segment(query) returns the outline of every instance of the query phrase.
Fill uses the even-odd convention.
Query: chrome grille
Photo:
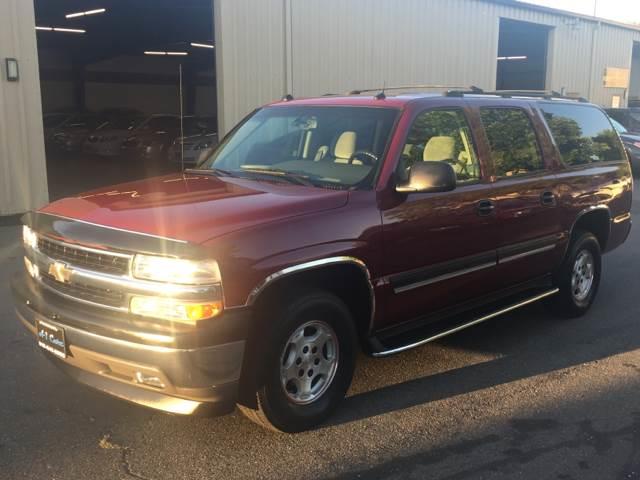
[[[103,305],[114,307],[123,307],[125,303],[125,295],[120,291],[97,287],[76,282],[70,283],[63,283],[58,281],[51,275],[45,272],[41,272],[41,278],[43,283],[50,288],[63,294],[82,300]]]
[[[38,238],[38,247],[39,251],[53,260],[62,262],[89,270],[104,273],[116,275],[128,275],[130,258],[123,256],[118,256],[107,253],[100,253],[92,250],[88,250],[54,242],[42,237]]]

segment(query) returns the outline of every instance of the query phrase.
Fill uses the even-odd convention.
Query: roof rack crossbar
[[[563,99],[577,101],[583,103],[588,103],[588,99],[581,97],[572,97],[553,90],[497,90],[493,91],[487,91],[483,94],[500,96],[505,98],[518,97],[526,97],[552,99]]]
[[[389,87],[389,86],[367,89],[362,89],[352,90],[346,93],[349,95],[359,95],[365,93],[369,93],[386,91],[391,90],[400,90],[423,89],[453,90],[470,91],[477,89],[477,87],[440,85],[422,84],[415,85],[393,86]]]

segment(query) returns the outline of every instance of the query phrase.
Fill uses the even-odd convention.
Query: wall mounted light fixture
[[[6,66],[6,73],[8,81],[17,82],[19,79],[19,68],[17,59],[13,58],[6,58],[5,62]]]

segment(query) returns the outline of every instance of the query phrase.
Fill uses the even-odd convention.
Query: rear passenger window
[[[545,165],[537,141],[536,134],[531,122],[524,110],[517,108],[481,108],[481,117],[492,152],[492,158],[494,163],[496,175],[500,177],[510,177],[527,174],[545,169]]]
[[[407,179],[409,169],[415,162],[430,161],[448,162],[453,168],[459,183],[468,183],[480,180],[480,168],[475,152],[469,127],[463,111],[458,109],[446,110],[437,109],[424,112],[418,116],[409,132],[407,141],[404,147],[399,168],[399,177],[403,180]]]
[[[624,151],[617,134],[608,118],[600,109],[583,105],[543,104],[542,110],[548,125],[554,137],[564,163],[568,166],[583,165],[603,161],[619,161],[625,158]]]

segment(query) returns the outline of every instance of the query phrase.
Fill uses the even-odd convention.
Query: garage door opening
[[[549,40],[549,27],[532,23],[505,19],[501,19],[500,27],[497,68],[497,90],[545,90],[547,73],[547,55]]]
[[[629,95],[629,107],[640,107],[640,42],[634,42],[633,49],[631,73]]]
[[[179,170],[181,134],[180,124],[179,67],[182,65],[185,159],[193,161],[217,143],[217,134],[213,13],[212,0],[130,0],[34,0],[35,10],[49,188],[52,199],[103,186]]]

